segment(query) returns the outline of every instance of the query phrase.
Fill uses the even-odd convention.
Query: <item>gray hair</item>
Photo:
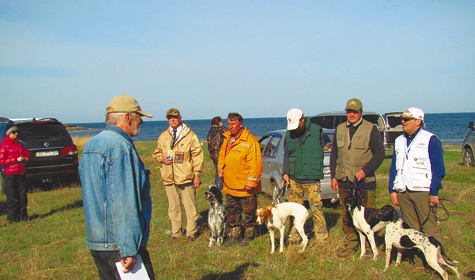
[[[118,124],[119,121],[123,118],[125,114],[128,114],[124,112],[114,112],[112,113],[108,113],[106,116],[106,125],[114,125]]]

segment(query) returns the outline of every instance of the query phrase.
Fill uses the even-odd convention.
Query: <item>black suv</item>
[[[0,136],[5,137],[5,127],[8,125],[16,125],[18,128],[18,138],[23,144],[29,156],[29,161],[27,162],[25,175],[27,179],[41,181],[44,183],[50,182],[54,179],[64,179],[74,181],[78,179],[78,153],[70,135],[61,122],[54,118],[27,118],[25,119],[6,119],[0,120]]]

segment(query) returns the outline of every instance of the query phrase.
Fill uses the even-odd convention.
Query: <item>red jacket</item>
[[[21,156],[26,157],[25,150],[23,144],[16,139],[13,139],[8,136],[6,136],[3,140],[0,146],[0,165],[2,165],[4,169],[4,175],[15,175],[19,174],[24,175],[25,171],[25,162],[18,162],[17,158]]]

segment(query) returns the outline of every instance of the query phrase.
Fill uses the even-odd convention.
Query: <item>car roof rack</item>
[[[60,122],[55,118],[47,117],[49,118],[13,118],[9,120],[13,121],[16,124],[21,123],[38,122]]]

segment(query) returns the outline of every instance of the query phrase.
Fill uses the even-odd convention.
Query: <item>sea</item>
[[[461,145],[464,137],[468,129],[467,125],[469,121],[475,121],[475,111],[468,113],[434,113],[425,115],[426,130],[436,134],[444,145]],[[260,137],[270,131],[286,128],[286,117],[279,117],[277,118],[245,118],[243,124],[255,137]],[[144,121],[141,127],[139,136],[132,138],[136,141],[155,141],[158,137],[168,126],[168,122],[165,120],[161,121]],[[189,125],[196,134],[200,140],[206,140],[208,132],[211,126],[211,120],[187,120],[183,119],[182,122]],[[69,123],[69,124],[92,129],[90,130],[70,131],[71,136],[78,136],[95,135],[102,131],[105,126],[105,122],[97,123]]]

